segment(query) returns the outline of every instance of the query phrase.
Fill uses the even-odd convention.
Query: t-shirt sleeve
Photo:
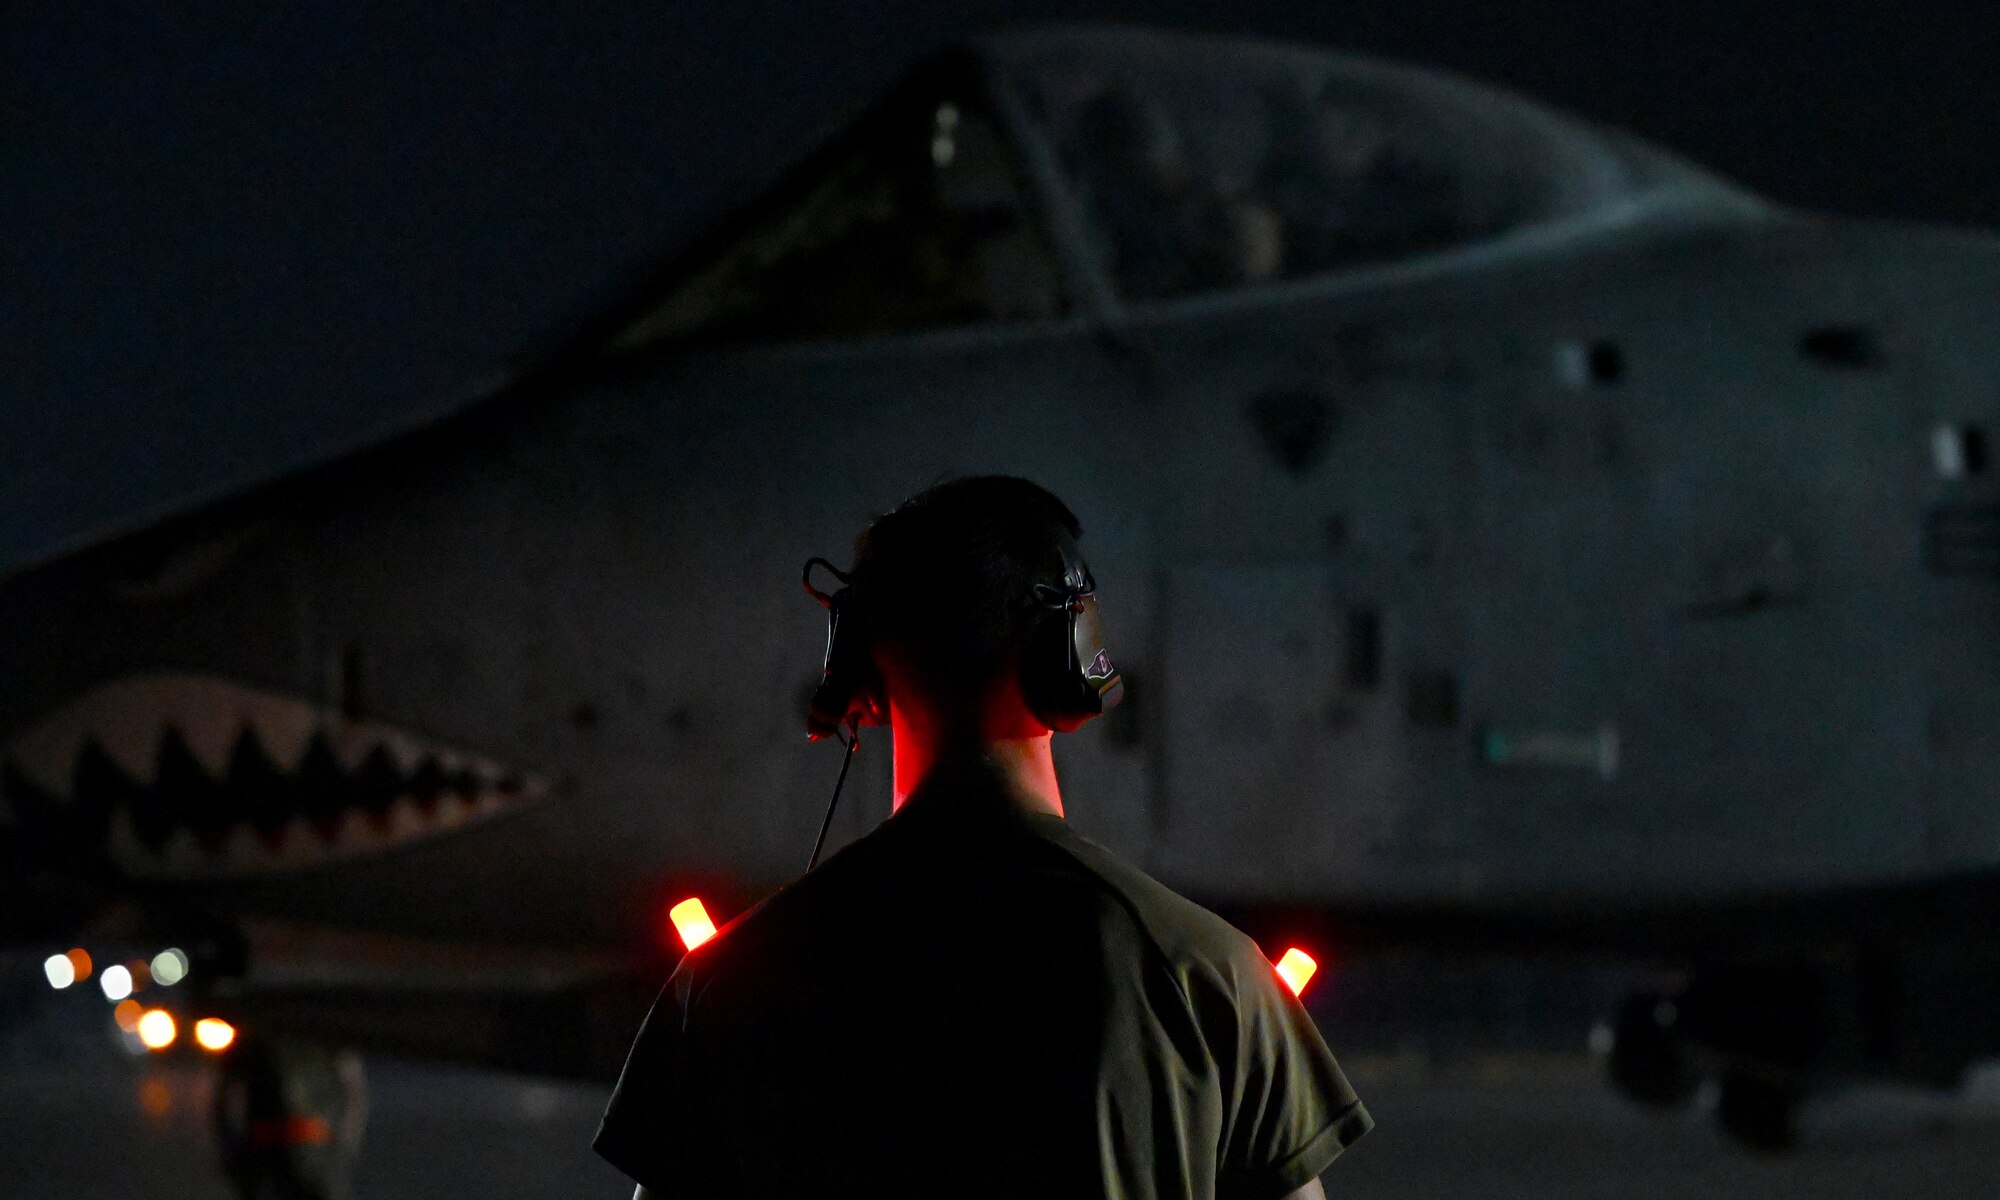
[[[1317,1178],[1333,1160],[1371,1128],[1373,1122],[1302,1005],[1260,956],[1236,967],[1236,1054],[1230,1110],[1219,1168],[1218,1194],[1232,1200],[1278,1200]]]
[[[633,1044],[593,1142],[596,1153],[659,1197],[733,1197],[740,1194],[723,1140],[715,1136],[713,1099],[708,1086],[704,1049],[689,1020],[693,980],[683,971],[670,980],[654,1003]]]

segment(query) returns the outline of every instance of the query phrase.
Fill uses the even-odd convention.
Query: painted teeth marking
[[[8,743],[7,752],[44,789],[66,795],[73,766],[86,743],[93,741],[134,781],[150,784],[162,737],[170,725],[177,729],[187,749],[214,774],[224,773],[228,754],[241,729],[254,727],[276,761],[287,766],[296,762],[304,743],[323,720],[313,706],[216,679],[193,676],[141,676],[119,680],[92,691]]]
[[[106,854],[136,875],[153,877],[278,869],[359,855],[448,830],[546,796],[547,788],[482,757],[425,745],[402,731],[326,713],[303,703],[206,677],[162,677],[119,681],[93,692],[10,741],[0,753],[0,806],[24,832],[86,856]]]
[[[89,713],[89,739],[96,744],[109,761],[134,782],[143,785],[155,782],[152,775],[161,727],[159,716],[166,698],[157,681],[145,680],[130,687],[104,690]]]
[[[218,703],[170,710],[176,714],[171,724],[161,724],[158,719],[159,707],[149,711],[156,770],[167,761],[170,739],[179,741],[172,751],[187,758],[206,775],[221,776],[226,773],[232,748],[240,732],[251,725],[251,718],[236,705]],[[217,700],[230,699],[218,695]]]
[[[274,703],[250,706],[237,735],[239,739],[251,730],[273,764],[285,771],[295,768],[312,736],[322,725],[320,714],[310,704],[273,698]]]
[[[327,741],[343,768],[352,771],[360,769],[373,755],[382,754],[401,772],[407,774],[426,758],[439,752],[400,732],[377,726],[353,722],[343,722],[314,731]]]

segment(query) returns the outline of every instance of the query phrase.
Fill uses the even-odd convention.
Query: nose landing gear
[[[244,1200],[344,1200],[365,1120],[364,1084],[359,1058],[352,1053],[286,1040],[241,1037],[220,1062],[213,1122],[224,1171]]]
[[[1712,1115],[1719,1129],[1744,1147],[1757,1153],[1781,1153],[1798,1144],[1800,1112],[1808,1095],[1802,1070],[1778,1066],[1778,1062],[1810,1062],[1808,1043],[1790,1044],[1812,1034],[1812,1012],[1788,1006],[1755,1004],[1767,994],[1749,990],[1726,991],[1705,987],[1692,989],[1677,998],[1655,993],[1633,993],[1623,1000],[1611,1030],[1605,1065],[1613,1089],[1636,1104],[1659,1110],[1680,1108],[1694,1097],[1706,1073],[1719,1075]]]
[[[1606,1066],[1612,1086],[1622,1095],[1643,1106],[1660,1109],[1678,1108],[1688,1102],[1696,1091],[1700,1078],[1676,1027],[1679,1012],[1674,1001],[1664,995],[1636,992],[1621,1003],[1613,1029]]]

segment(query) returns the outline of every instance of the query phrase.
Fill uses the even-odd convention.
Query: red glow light
[[[1316,960],[1295,946],[1286,950],[1275,966],[1276,971],[1295,996],[1301,995],[1318,968]]]
[[[716,935],[717,930],[700,899],[691,897],[676,904],[669,911],[669,916],[687,950],[691,951]]]
[[[289,1114],[283,1117],[267,1118],[250,1121],[246,1129],[247,1139],[254,1148],[269,1148],[275,1146],[322,1145],[333,1141],[332,1128],[327,1119],[319,1115]]]

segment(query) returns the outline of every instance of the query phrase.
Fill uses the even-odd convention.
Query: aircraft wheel
[[[1700,1079],[1674,1026],[1677,1014],[1674,1002],[1662,995],[1636,992],[1621,1003],[1613,1030],[1613,1037],[1606,1065],[1613,1088],[1635,1103],[1656,1108],[1676,1108],[1692,1098]]]
[[[364,1085],[358,1056],[310,1044],[241,1037],[220,1062],[214,1112],[214,1128],[224,1171],[244,1200],[344,1200],[364,1121]]]
[[[1750,1150],[1762,1153],[1778,1153],[1795,1147],[1798,1137],[1798,1117],[1804,1098],[1803,1090],[1795,1085],[1741,1070],[1730,1070],[1721,1079],[1715,1120],[1723,1131]]]

